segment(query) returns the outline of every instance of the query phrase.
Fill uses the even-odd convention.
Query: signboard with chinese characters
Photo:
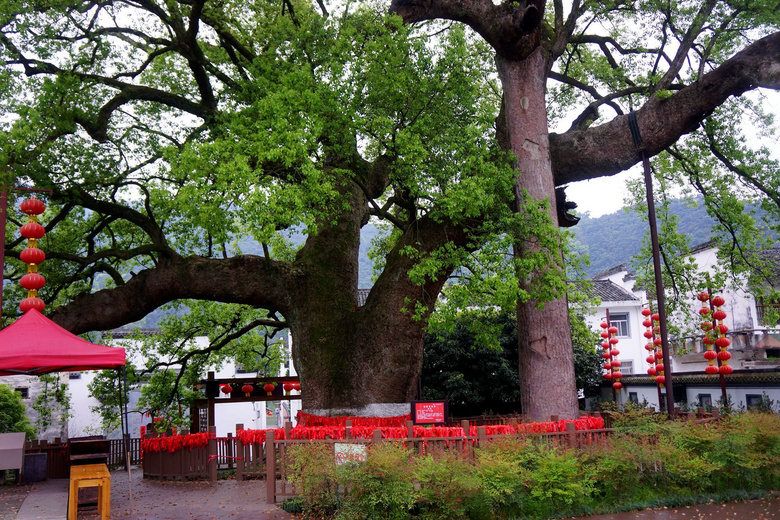
[[[444,400],[437,401],[432,400],[428,401],[411,401],[412,418],[414,425],[446,425],[448,418],[448,401]]]

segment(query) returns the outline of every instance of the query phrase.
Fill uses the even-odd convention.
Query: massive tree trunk
[[[554,179],[551,164],[545,98],[547,62],[544,50],[540,46],[525,59],[517,60],[497,56],[497,65],[504,93],[502,114],[506,121],[501,126],[505,134],[501,140],[517,157],[517,177],[515,187],[518,211],[524,211],[523,202],[549,200],[548,213],[553,225],[557,226]],[[564,418],[575,418],[578,414],[577,390],[575,383],[572,340],[568,318],[568,304],[565,296],[540,306],[538,301],[518,302],[517,308],[521,397],[523,414],[533,420],[543,420],[554,414]],[[521,240],[515,244],[516,254],[521,256],[538,246]],[[538,282],[520,277],[521,289]]]

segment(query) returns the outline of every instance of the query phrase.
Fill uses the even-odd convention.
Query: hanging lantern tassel
[[[28,295],[20,303],[20,309],[26,313],[33,308],[42,313],[45,308],[45,302],[38,297],[38,292],[45,284],[45,278],[37,272],[37,266],[45,260],[45,254],[37,247],[37,243],[45,234],[45,228],[38,221],[38,216],[45,211],[45,205],[39,200],[33,197],[22,202],[20,208],[22,212],[28,215],[28,222],[20,228],[20,234],[27,239],[27,248],[19,255],[23,262],[27,263],[27,273],[20,280],[20,285],[28,291]]]

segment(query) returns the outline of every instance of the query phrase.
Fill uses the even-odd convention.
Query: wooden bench
[[[70,471],[70,480],[68,510],[68,520],[77,520],[78,498],[79,489],[86,487],[98,487],[98,513],[101,514],[101,520],[110,520],[110,474],[105,464],[89,464],[85,465],[71,466]]]

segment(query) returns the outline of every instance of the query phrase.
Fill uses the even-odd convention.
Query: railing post
[[[215,483],[217,480],[217,466],[218,462],[217,457],[217,442],[216,438],[211,438],[208,443],[207,460],[209,479],[211,483]],[[216,426],[209,426],[209,433],[216,435]]]
[[[382,441],[382,433],[380,429],[375,429],[373,432],[373,442],[378,443]]]
[[[477,436],[478,444],[477,442],[478,447],[483,447],[486,443],[487,439],[486,432],[486,427],[484,426],[479,426],[477,429]]]
[[[415,447],[414,439],[415,437],[413,424],[414,423],[410,420],[406,422],[407,427],[407,431],[408,449],[413,452]]]
[[[352,421],[350,420],[346,420],[345,423],[345,439],[348,440],[352,438],[351,432],[352,426]]]
[[[245,451],[243,443],[237,433],[245,428],[243,424],[236,424],[235,428],[237,435],[235,442],[236,447],[235,452],[237,457],[236,464],[236,480],[241,482],[244,478],[245,466]]]
[[[266,486],[267,504],[275,504],[276,484],[276,455],[274,434],[272,430],[268,430],[266,433],[265,449],[266,459]]]
[[[234,467],[234,440],[232,432],[227,432],[226,450],[226,454],[228,469],[232,470]]]
[[[576,438],[576,428],[574,422],[568,422],[565,426],[565,430],[567,434],[568,443],[571,448],[575,448],[577,439]]]

